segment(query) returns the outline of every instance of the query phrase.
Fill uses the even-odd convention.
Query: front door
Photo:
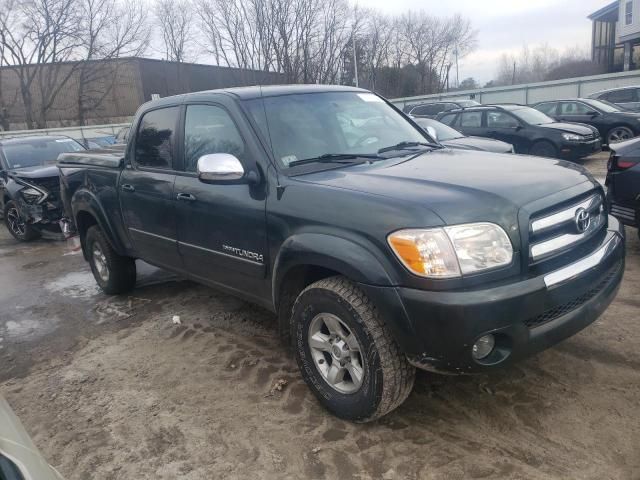
[[[507,112],[495,110],[486,112],[486,120],[487,136],[494,139],[506,142],[514,146],[516,153],[527,153],[529,150],[529,146],[522,131],[525,127],[521,125],[519,120]]]
[[[197,162],[202,155],[217,153],[229,153],[240,159],[246,169],[255,167],[259,151],[253,143],[242,137],[234,119],[244,122],[240,115],[234,115],[225,107],[215,104],[190,104],[185,107],[183,171],[176,179],[174,193],[177,216],[179,250],[182,256],[185,270],[191,275],[212,284],[220,285],[258,297],[265,296],[267,255],[265,196],[264,184],[258,187],[245,184],[211,184],[200,181],[197,175]],[[248,125],[242,131],[250,131]]]
[[[159,266],[175,269],[182,268],[182,262],[178,252],[176,234],[176,212],[173,197],[173,189],[176,177],[174,169],[176,133],[181,107],[175,106],[153,110],[145,114],[141,120],[134,138],[135,143],[129,151],[128,162],[121,175],[119,196],[125,223],[134,249],[140,257]]]

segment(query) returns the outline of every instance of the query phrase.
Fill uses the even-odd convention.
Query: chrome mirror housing
[[[204,182],[224,183],[237,182],[243,179],[245,175],[245,171],[243,166],[239,159],[233,155],[225,153],[215,153],[201,156],[198,160],[197,167],[198,178]]]

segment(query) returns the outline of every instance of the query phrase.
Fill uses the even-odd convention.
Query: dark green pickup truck
[[[409,396],[417,367],[446,374],[491,371],[556,344],[592,323],[614,299],[624,271],[624,232],[619,222],[605,213],[603,188],[581,167],[562,161],[526,156],[447,150],[384,99],[362,89],[319,86],[246,87],[156,100],[139,108],[125,152],[85,152],[60,156],[62,191],[70,228],[78,231],[85,255],[101,288],[112,295],[134,288],[137,258],[252,301],[276,312],[282,334],[293,346],[303,376],[320,401],[337,416],[358,421],[374,420],[397,407]]]

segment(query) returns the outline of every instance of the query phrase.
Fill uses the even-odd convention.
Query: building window
[[[633,2],[631,1],[627,1],[625,5],[625,24],[630,26],[633,22]]]

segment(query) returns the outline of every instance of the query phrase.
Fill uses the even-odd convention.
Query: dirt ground
[[[635,231],[628,230],[627,270],[619,296],[603,317],[583,332],[552,349],[504,371],[473,377],[444,377],[420,372],[409,400],[395,412],[374,424],[356,425],[336,419],[323,410],[301,380],[294,361],[285,354],[276,335],[274,315],[236,299],[142,265],[139,286],[131,296],[109,298],[98,291],[83,259],[60,242],[43,241],[20,246],[0,227],[0,394],[7,398],[48,460],[68,479],[295,479],[299,478],[358,479],[640,479],[640,245]],[[604,155],[588,163],[598,177],[603,176]],[[182,325],[173,325],[172,316],[180,315]],[[281,391],[273,387],[285,382]]]

